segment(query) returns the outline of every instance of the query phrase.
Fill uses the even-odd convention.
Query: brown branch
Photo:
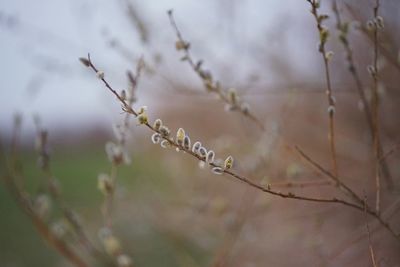
[[[335,176],[319,164],[313,160],[307,155],[300,149],[300,148],[296,147],[295,148],[301,156],[315,168],[320,172],[337,183],[337,184],[342,190],[348,194],[359,203],[362,205],[364,205],[364,202],[362,198],[355,193],[352,189],[342,182],[339,178]],[[367,207],[367,213],[376,218],[382,226],[384,226],[394,237],[400,241],[400,235],[395,233],[395,232],[386,221],[384,221],[380,214],[379,214],[368,206]],[[360,208],[364,209],[364,207]]]
[[[372,77],[374,82],[372,100],[372,106],[374,133],[374,145],[375,167],[376,196],[376,211],[379,215],[380,212],[381,178],[381,170],[380,166],[381,150],[380,130],[379,107],[378,80],[379,71],[378,68],[378,60],[379,54],[378,45],[378,41],[379,25],[375,24],[373,35],[374,50],[373,67]],[[374,20],[377,20],[380,4],[380,0],[376,0],[375,6],[373,10]]]
[[[382,152],[382,158],[381,156],[380,160],[382,163],[383,165],[384,160],[388,159],[387,158],[398,150],[400,149],[400,144],[397,144],[395,145],[385,153],[383,154]]]
[[[376,263],[374,250],[372,245],[371,236],[368,220],[368,218],[366,218],[366,227],[368,239],[369,249],[370,254],[373,267],[378,267]],[[366,199],[364,199],[364,207],[365,215],[367,215],[366,210],[367,205],[366,203]]]
[[[386,58],[388,62],[392,64],[393,68],[394,66],[397,71],[400,71],[400,64],[397,60],[397,57],[392,55],[390,51],[384,46],[382,44],[378,44],[381,55]],[[352,18],[358,21],[363,21],[363,20],[357,13],[348,3],[344,3],[345,6]],[[360,25],[359,29],[361,33],[363,33],[372,44],[373,42],[373,36],[370,35],[368,30],[364,25]]]
[[[22,189],[22,185],[16,183],[16,177],[19,177],[16,164],[21,122],[21,118],[16,118],[15,120],[13,136],[11,161],[8,168],[6,168],[3,179],[9,192],[15,200],[17,204],[21,209],[31,220],[37,231],[43,239],[45,241],[59,253],[76,266],[81,267],[89,267],[74,250],[69,247],[67,243],[55,236],[44,221],[36,214],[32,207],[32,202],[27,192]]]
[[[370,132],[372,140],[375,140],[375,131],[373,115],[371,111],[371,107],[366,98],[365,94],[360,77],[354,62],[353,53],[351,48],[350,43],[347,37],[348,31],[348,24],[342,22],[339,10],[335,0],[333,3],[333,11],[334,11],[337,23],[337,28],[340,32],[339,39],[345,49],[348,66],[349,71],[356,85],[359,96],[364,108],[364,112],[365,116]],[[386,181],[389,188],[393,187],[393,182],[391,176],[389,168],[384,158],[380,163],[382,168],[382,173]],[[382,146],[379,146],[379,155],[383,154]],[[372,145],[375,146],[375,143]]]
[[[250,213],[251,213],[254,202],[256,198],[257,194],[252,193],[252,189],[247,187],[242,199],[242,201],[236,213],[235,220],[233,223],[233,229],[227,232],[225,239],[222,245],[217,251],[213,257],[211,261],[210,267],[221,267],[229,265],[228,261],[233,249],[237,243],[245,225]]]
[[[275,191],[268,187],[263,187],[250,179],[235,172],[229,169],[222,169],[222,173],[261,191],[279,197],[289,199],[294,199],[312,202],[323,203],[339,204],[356,209],[360,211],[364,211],[363,201],[349,188],[344,184],[335,176],[313,161],[310,162],[314,162],[315,166],[325,175],[331,178],[352,195],[361,204],[357,204],[344,200],[336,198],[321,198],[296,195],[292,192],[284,193],[279,191]],[[101,79],[105,86],[119,99],[124,111],[137,117],[138,113],[131,107],[127,104],[125,100],[121,98],[105,79],[102,77]],[[166,140],[173,147],[185,152],[198,160],[206,163],[205,159],[189,149],[186,149],[169,137],[162,136],[163,140]],[[374,217],[395,237],[400,241],[400,236],[396,234],[389,224],[382,219],[378,214],[368,207],[367,208],[367,213]],[[89,56],[83,64],[92,69],[96,74],[98,70],[91,61]],[[147,122],[142,123],[153,132],[156,133],[161,134],[159,130],[157,130]],[[214,163],[208,163],[212,167],[221,167]]]
[[[318,186],[331,185],[333,184],[331,182],[326,180],[327,179],[320,179],[322,180],[318,180],[300,181],[291,181],[272,183],[268,185],[272,188],[301,188]]]
[[[323,57],[323,61],[325,70],[325,74],[327,89],[328,104],[329,124],[329,143],[331,155],[333,173],[335,177],[338,175],[337,158],[336,154],[335,131],[335,122],[334,118],[335,110],[335,101],[333,95],[331,83],[330,78],[329,65],[328,60],[329,60],[327,52],[325,47],[329,34],[328,30],[322,25],[322,21],[326,18],[325,15],[320,15],[318,12],[319,5],[319,1],[315,0],[307,0],[311,6],[311,12],[316,20],[316,24],[319,34],[320,38],[319,51]]]
[[[363,105],[365,117],[367,123],[371,133],[372,138],[374,136],[373,123],[372,117],[369,104],[365,95],[365,93],[358,71],[356,66],[354,62],[353,53],[350,43],[347,37],[348,31],[348,24],[344,23],[341,18],[340,14],[339,9],[335,0],[332,8],[334,12],[336,19],[336,26],[339,33],[339,39],[344,49],[346,54],[346,58],[348,65],[348,69],[355,83],[358,94]]]
[[[13,180],[7,173],[4,177],[7,187],[17,203],[24,212],[31,220],[33,224],[37,231],[43,239],[59,253],[76,266],[81,267],[88,267],[88,265],[81,259],[79,255],[74,252],[65,242],[55,236],[48,227],[45,222],[40,219],[31,208],[29,199],[26,198],[26,193],[20,192],[17,186]]]
[[[214,82],[211,74],[206,71],[202,69],[202,65],[203,61],[201,60],[196,63],[191,55],[190,50],[190,44],[183,37],[174,19],[172,10],[169,10],[168,13],[170,23],[173,28],[178,39],[177,46],[176,48],[183,51],[184,55],[182,60],[187,61],[190,66],[193,70],[201,79],[207,91],[215,93],[221,100],[229,106],[232,106],[233,110],[239,112],[250,120],[254,122],[262,131],[265,131],[265,127],[261,121],[252,113],[246,108],[239,106],[238,107],[238,103],[233,103],[229,98],[228,92],[222,89],[218,81]]]
[[[356,245],[358,243],[365,237],[365,229],[363,224],[362,226],[357,229],[348,235],[349,237],[338,245],[336,249],[332,252],[330,256],[328,256],[328,260],[331,260],[335,258],[345,251]],[[380,215],[380,217],[385,218],[385,220],[390,220],[393,216],[397,214],[397,211],[400,205],[400,199],[397,199],[397,200],[384,210]],[[380,222],[378,221],[373,221],[371,227],[371,223],[369,223],[370,227],[370,230],[371,234],[378,231],[378,227],[380,226]]]
[[[297,146],[295,146],[295,149],[301,157],[313,167],[320,172],[326,176],[330,179],[341,189],[348,195],[352,197],[354,200],[360,204],[364,203],[363,202],[362,198],[358,196],[355,192],[336,176],[334,175],[319,164],[315,161],[302,150]]]
[[[60,191],[57,187],[57,184],[51,169],[50,162],[50,156],[48,150],[48,135],[46,130],[41,129],[38,119],[35,122],[37,137],[40,141],[37,150],[38,155],[40,164],[40,168],[43,173],[46,180],[46,187],[55,203],[57,203],[64,217],[70,224],[79,241],[83,248],[87,250],[93,257],[104,258],[104,256],[96,247],[87,235],[86,231],[82,225],[76,217],[75,213],[65,202],[62,196]]]
[[[143,44],[145,44],[149,43],[149,35],[150,35],[147,27],[146,24],[140,16],[140,10],[137,10],[136,6],[134,6],[132,2],[126,0],[125,3],[128,17],[132,24],[137,30],[140,36],[140,39]]]

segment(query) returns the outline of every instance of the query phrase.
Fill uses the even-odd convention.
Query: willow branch
[[[379,71],[378,68],[378,59],[379,55],[378,44],[378,38],[379,28],[377,22],[374,28],[373,35],[374,51],[373,66],[373,70],[371,74],[373,79],[373,85],[372,106],[374,133],[374,145],[375,167],[376,196],[376,210],[378,214],[380,212],[381,178],[381,170],[380,166],[381,150],[380,130],[379,107],[378,80]],[[380,4],[380,0],[376,0],[374,9],[373,10],[374,20],[377,21]]]
[[[176,34],[178,41],[176,44],[176,48],[183,51],[184,55],[182,58],[183,61],[187,61],[190,66],[193,70],[201,79],[207,91],[214,93],[227,105],[232,107],[232,110],[239,112],[250,120],[254,122],[262,131],[265,131],[265,127],[261,121],[253,113],[249,111],[247,105],[237,106],[238,103],[233,103],[232,99],[230,99],[229,93],[222,89],[218,81],[214,82],[211,74],[207,71],[202,69],[203,60],[196,62],[191,55],[190,50],[190,44],[183,37],[174,19],[172,10],[169,10],[168,13],[170,23]]]
[[[332,168],[334,176],[338,176],[337,158],[336,154],[335,131],[335,117],[334,119],[335,111],[335,101],[333,95],[330,77],[329,64],[329,55],[327,54],[325,46],[329,35],[329,31],[322,25],[322,21],[327,18],[325,15],[320,15],[318,12],[319,5],[319,1],[315,0],[307,0],[311,6],[311,12],[315,19],[320,38],[319,51],[322,55],[323,59],[327,89],[326,93],[328,98],[329,130],[329,143],[331,155],[332,164]]]
[[[21,120],[20,118],[16,118],[14,127],[11,161],[8,168],[5,169],[6,173],[2,176],[8,190],[15,200],[17,204],[21,209],[31,220],[35,228],[42,238],[45,241],[59,253],[74,265],[80,267],[89,267],[82,258],[61,239],[56,236],[49,228],[47,224],[36,214],[32,207],[32,202],[27,192],[23,190],[21,184],[16,184],[16,178],[21,176],[17,172],[16,166],[17,156],[17,151],[19,140],[19,136]]]
[[[338,204],[352,208],[363,212],[365,210],[362,199],[358,202],[362,204],[357,204],[341,199],[335,198],[324,198],[312,197],[297,195],[291,192],[286,193],[274,190],[269,187],[264,187],[250,179],[237,173],[230,169],[222,169],[222,173],[236,180],[246,184],[249,186],[271,195],[272,195],[287,199],[292,199],[306,201],[320,203]],[[136,117],[139,115],[132,107],[128,105],[126,101],[118,95],[118,94],[102,76],[100,79],[106,87],[120,102],[124,111]],[[179,144],[169,137],[162,136],[163,140],[166,140],[172,147],[177,148],[196,159],[205,163],[206,163],[205,159],[197,154]],[[395,237],[400,241],[400,237],[394,231],[375,211],[368,207],[367,208],[367,213],[375,218]],[[83,64],[92,69],[96,73],[98,73],[98,69],[94,65],[89,56]],[[333,179],[340,184],[340,180],[335,176],[321,167],[322,173]],[[143,123],[143,125],[153,132],[161,135],[161,132],[147,122]],[[354,194],[354,192],[342,183],[342,187],[351,194]],[[216,163],[208,163],[212,167],[219,167]],[[360,199],[355,193],[354,199]]]
[[[75,233],[79,241],[83,248],[87,250],[93,257],[101,259],[103,255],[96,247],[93,243],[89,238],[83,226],[76,217],[75,213],[65,202],[58,187],[50,166],[50,156],[48,150],[48,136],[47,131],[41,129],[38,121],[35,122],[37,130],[38,140],[40,140],[38,149],[38,156],[40,160],[40,168],[44,175],[46,180],[48,190],[52,198],[58,205],[61,210],[63,216],[69,223],[72,227],[73,232]]]
[[[369,248],[369,252],[371,257],[371,261],[373,265],[373,267],[377,267],[377,263],[376,262],[374,250],[372,244],[371,238],[371,234],[369,224],[367,219],[366,221],[366,227],[368,239]],[[366,212],[366,198],[365,201],[364,199],[365,203],[364,205],[365,209]]]
[[[354,81],[361,101],[363,105],[364,114],[368,125],[372,140],[375,140],[375,133],[374,120],[370,105],[367,100],[365,94],[360,77],[358,71],[354,62],[353,53],[347,36],[348,34],[348,24],[343,22],[342,21],[338,7],[335,0],[333,3],[333,10],[335,14],[337,24],[337,28],[339,32],[339,39],[345,49],[348,66],[349,71]],[[393,187],[393,183],[389,168],[386,161],[382,158],[380,163],[382,168],[382,173],[389,188]],[[379,154],[382,155],[383,151],[382,146],[379,146]],[[375,141],[372,146],[375,150]]]

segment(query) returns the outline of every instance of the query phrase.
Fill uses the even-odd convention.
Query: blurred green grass
[[[110,166],[102,145],[92,146],[86,147],[59,147],[52,153],[51,166],[53,173],[60,183],[63,196],[69,206],[79,213],[83,218],[83,222],[90,222],[90,230],[92,239],[96,239],[96,229],[101,226],[101,218],[100,207],[103,197],[97,189],[97,175],[101,172],[109,172]],[[52,248],[48,248],[46,244],[42,241],[27,217],[18,208],[2,184],[0,188],[0,214],[2,214],[0,222],[0,256],[1,266],[55,266],[64,260]],[[141,266],[178,266],[185,261],[175,255],[190,255],[189,259],[195,259],[197,263],[203,262],[206,258],[204,252],[189,242],[177,242],[168,236],[154,229],[149,229],[146,235],[135,234],[135,225],[131,226],[121,225],[120,230],[125,233],[122,239],[127,248],[127,253],[134,256],[134,262]],[[168,172],[159,164],[155,164],[154,154],[145,155],[133,156],[131,165],[119,167],[118,182],[127,190],[128,194],[139,198],[151,189],[159,194],[173,195],[168,182]],[[36,163],[36,155],[31,152],[23,152],[20,156],[27,188],[33,193],[39,188],[43,177]]]

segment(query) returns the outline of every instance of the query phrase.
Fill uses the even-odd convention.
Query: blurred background
[[[92,73],[77,60],[89,53],[96,66],[105,72],[106,79],[119,91],[128,87],[126,70],[134,71],[139,58],[143,56],[146,66],[138,84],[136,108],[147,105],[150,121],[160,117],[173,132],[182,126],[193,140],[199,140],[222,158],[232,154],[237,163],[234,169],[260,183],[302,182],[324,178],[286,146],[299,146],[329,170],[330,164],[326,86],[322,59],[317,47],[319,37],[308,1],[247,0],[159,1],[117,0],[6,1],[0,1],[0,78],[0,136],[5,155],[9,156],[15,113],[23,117],[20,159],[26,184],[32,195],[38,194],[43,175],[37,166],[34,117],[40,117],[41,124],[48,130],[52,170],[60,184],[65,202],[76,211],[94,243],[100,245],[97,234],[103,223],[101,211],[103,196],[97,189],[97,175],[111,169],[104,147],[107,142],[115,140],[113,125],[121,123],[124,117],[120,105]],[[216,176],[206,169],[201,169],[192,157],[151,144],[149,131],[131,119],[128,148],[132,163],[119,168],[114,215],[114,232],[136,266],[371,266],[365,225],[368,220],[379,266],[400,266],[399,243],[372,219],[359,212],[342,206],[317,204],[271,197],[223,176]],[[334,52],[331,64],[332,87],[336,100],[337,141],[339,175],[374,207],[374,162],[371,137],[353,79],[349,72],[344,50],[339,41],[331,1],[324,0],[320,11],[331,16],[325,23],[331,32],[326,49]],[[386,24],[380,35],[379,82],[381,133],[383,152],[391,151],[387,163],[394,185],[390,190],[383,186],[382,207],[393,228],[400,223],[398,180],[400,169],[398,147],[400,140],[399,44],[400,6],[397,0],[382,0],[380,13]],[[69,266],[66,261],[42,241],[27,217],[21,212],[2,184],[0,188],[0,266]],[[186,62],[181,62],[182,52],[175,49],[176,35],[169,23],[167,12],[173,8],[176,22],[185,40],[190,42],[193,59],[204,61],[203,65],[224,88],[236,88],[240,96],[267,128],[263,131],[239,113],[226,111],[222,102],[205,90],[201,80]],[[372,39],[363,29],[373,14],[374,1],[350,1],[337,1],[342,20],[350,23],[349,38],[366,97],[370,101],[373,82],[366,69],[373,59]],[[309,188],[279,189],[312,196],[345,197],[333,187],[324,185]],[[60,218],[56,209],[47,221],[52,224]],[[5,164],[0,164],[0,174],[5,173]]]

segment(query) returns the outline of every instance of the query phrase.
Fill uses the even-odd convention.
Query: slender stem
[[[319,4],[316,0],[307,0],[311,6],[311,12],[315,18],[318,31],[320,35],[320,39],[319,50],[322,56],[324,65],[327,89],[326,93],[328,98],[328,103],[329,107],[328,111],[329,121],[329,145],[331,154],[332,168],[334,176],[338,176],[338,171],[336,151],[335,130],[335,117],[334,119],[335,111],[335,101],[333,95],[331,83],[328,59],[325,46],[328,36],[328,31],[323,26],[321,17],[318,12]]]
[[[380,161],[381,155],[380,127],[379,112],[379,105],[378,82],[378,52],[378,25],[375,25],[373,34],[374,46],[373,71],[372,75],[374,84],[373,89],[372,105],[372,109],[374,125],[374,145],[375,167],[375,171],[376,193],[376,210],[379,215],[380,211],[381,179]],[[376,0],[376,4],[373,10],[374,14],[374,19],[378,18],[378,13],[380,5],[380,1]]]
[[[337,6],[335,1],[333,6],[333,10],[335,14],[337,22],[337,26],[338,30],[342,32],[340,36],[340,40],[344,47],[346,52],[346,57],[349,65],[348,67],[351,74],[355,82],[356,86],[358,92],[364,108],[364,112],[368,125],[373,142],[372,146],[375,151],[375,133],[374,120],[370,105],[367,100],[365,94],[359,74],[355,65],[352,50],[350,46],[350,43],[345,32],[343,32],[344,28],[344,24],[341,19],[339,10]],[[388,188],[393,188],[393,182],[389,168],[389,167],[385,159],[381,159],[380,165],[382,173],[381,173],[385,180]],[[390,61],[393,57],[386,55],[383,47],[378,43],[373,45],[379,47],[380,51],[382,51],[383,56]],[[352,15],[355,17],[355,13],[350,6],[345,3],[345,5]],[[379,146],[379,154],[382,155],[383,151],[382,146]],[[362,27],[362,32],[366,33],[369,38],[367,30]]]
[[[381,55],[386,59],[388,63],[392,64],[392,65],[396,70],[400,72],[400,63],[397,59],[397,55],[392,55],[394,54],[390,51],[389,51],[387,47],[382,44],[378,44]],[[348,3],[344,3],[344,5],[351,15],[355,21],[363,21],[362,17],[357,13],[355,9],[351,7]],[[373,37],[370,33],[368,29],[363,25],[362,24],[359,28],[360,32],[365,35],[370,42],[373,43]]]
[[[397,144],[395,145],[385,153],[382,153],[382,157],[381,155],[380,161],[383,163],[386,158],[387,160],[387,158],[398,150],[400,149],[400,144]]]
[[[229,169],[223,169],[223,173],[235,179],[261,191],[269,194],[283,198],[300,200],[312,202],[339,204],[356,209],[360,211],[364,211],[364,207],[362,199],[347,186],[341,182],[339,178],[323,168],[318,164],[313,161],[310,162],[314,162],[315,166],[325,175],[333,179],[360,204],[355,204],[348,201],[336,198],[321,198],[296,195],[291,192],[285,193],[273,190],[269,187],[264,187],[253,181],[253,180],[239,174]],[[173,147],[185,152],[200,161],[206,162],[204,158],[193,152],[189,149],[186,149],[169,137],[161,137],[165,140]],[[396,234],[389,224],[382,219],[377,213],[368,206],[367,207],[367,213],[377,219],[394,237],[400,241],[400,236]],[[116,93],[117,100],[119,99],[124,111],[137,117],[138,113],[130,106]],[[105,82],[104,77],[100,79],[110,91],[115,95],[115,91],[106,80]],[[154,133],[162,134],[147,122],[143,124]],[[97,69],[88,57],[88,65],[93,71],[97,73]],[[221,167],[214,163],[210,163],[210,167]]]
[[[211,262],[210,267],[220,267],[229,266],[229,258],[235,245],[236,245],[242,232],[251,211],[252,211],[253,205],[257,195],[251,192],[252,190],[251,188],[247,188],[242,198],[242,201],[235,217],[234,226],[227,234],[226,238],[221,247],[217,252],[213,258]]]
[[[31,220],[36,229],[43,239],[57,251],[74,265],[80,267],[88,267],[88,265],[63,241],[55,236],[48,227],[45,222],[40,219],[31,208],[28,199],[24,196],[25,194],[20,192],[17,186],[13,180],[9,175],[5,175],[5,180],[9,190],[14,197],[17,203],[24,212]]]
[[[86,231],[82,225],[76,217],[75,213],[65,202],[60,192],[56,187],[56,181],[52,172],[50,164],[50,156],[47,149],[48,143],[48,138],[47,131],[41,129],[38,123],[36,125],[37,135],[40,140],[40,147],[38,147],[38,156],[40,160],[41,164],[41,170],[43,173],[46,180],[48,190],[52,198],[58,205],[61,210],[62,214],[72,227],[72,229],[76,235],[82,247],[95,257],[102,258],[103,254],[99,251],[89,238]]]
[[[337,184],[339,188],[343,190],[346,194],[350,196],[357,202],[361,204],[363,203],[363,202],[362,198],[357,195],[354,191],[336,176],[328,171],[315,161],[302,150],[300,148],[296,146],[295,149],[303,159],[304,159],[320,172],[329,178]]]
[[[175,21],[172,10],[168,12],[170,23],[175,32],[179,42],[183,44],[182,48],[184,55],[183,59],[188,62],[188,63],[193,70],[202,80],[208,92],[212,92],[216,94],[220,99],[228,105],[232,104],[227,95],[227,92],[220,87],[218,82],[213,83],[212,78],[204,75],[204,71],[201,68],[202,60],[195,64],[195,61],[191,55],[190,50],[190,44],[186,42],[181,33]],[[249,110],[243,109],[240,107],[235,107],[234,111],[239,111],[243,115],[253,122],[263,131],[265,131],[265,127],[261,121],[253,114]]]
[[[337,28],[339,32],[339,38],[345,50],[347,63],[348,63],[348,69],[355,83],[358,94],[362,103],[366,121],[370,130],[372,136],[374,135],[372,115],[371,116],[370,106],[365,95],[365,93],[355,62],[354,64],[353,52],[351,48],[350,43],[347,37],[348,27],[344,22],[343,24],[340,14],[339,9],[335,0],[333,3],[333,9],[335,16],[336,20]]]
[[[377,263],[376,263],[374,250],[372,244],[371,237],[370,226],[369,228],[368,218],[366,218],[366,227],[368,239],[369,249],[370,254],[373,267],[377,267]],[[364,201],[365,204],[364,205],[365,209],[364,210],[366,215],[367,215],[366,210],[366,198]]]
[[[111,182],[111,188],[112,188],[105,197],[104,200],[103,212],[104,220],[104,225],[109,228],[111,229],[112,227],[112,212],[114,199],[116,183],[117,173],[117,166],[113,163],[112,162],[110,174]]]
[[[16,165],[21,122],[20,119],[16,119],[14,129],[12,147],[12,152],[10,166],[6,170],[3,179],[9,192],[14,198],[17,204],[21,209],[31,220],[37,231],[44,240],[59,253],[72,263],[74,265],[80,267],[89,267],[74,250],[68,246],[66,242],[59,238],[50,230],[48,226],[35,212],[32,207],[32,201],[27,192],[23,189],[23,185],[16,183],[16,178],[20,176],[17,172]]]
[[[345,184],[337,177],[324,168],[319,164],[313,160],[297,147],[296,148],[296,149],[304,159],[308,162],[323,174],[329,178],[332,179],[337,182],[337,183],[343,191],[347,193],[359,203],[362,205],[366,205],[365,204],[362,198],[357,194],[349,187]],[[367,213],[376,218],[382,226],[384,226],[396,239],[400,241],[400,235],[395,233],[395,232],[387,222],[383,220],[383,219],[380,214],[375,211],[367,205]],[[360,210],[360,206],[358,206],[359,211]],[[361,206],[361,209],[363,209],[363,206]]]
[[[272,188],[297,188],[312,187],[317,186],[332,185],[332,183],[331,182],[326,180],[327,179],[320,179],[322,180],[318,180],[298,181],[290,181],[275,183],[271,183],[269,186]]]

